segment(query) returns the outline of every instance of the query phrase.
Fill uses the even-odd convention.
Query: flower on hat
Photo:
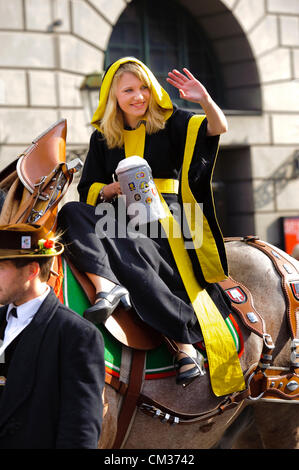
[[[44,247],[48,249],[50,249],[54,247],[55,246],[54,241],[54,240],[49,239],[44,242]]]
[[[55,255],[56,254],[55,245],[55,241],[52,239],[40,239],[38,242],[39,249],[38,253],[42,254],[46,254],[51,255],[51,254]]]

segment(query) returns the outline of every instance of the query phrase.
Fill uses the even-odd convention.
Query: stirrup
[[[182,353],[188,356],[181,359],[174,359],[174,366],[177,373],[176,380],[176,384],[181,385],[185,388],[197,377],[205,375],[204,363],[204,359],[197,349],[196,352],[196,357],[193,357],[183,351],[179,350],[178,353]],[[183,365],[195,364],[193,368],[186,370],[180,373],[179,370]]]

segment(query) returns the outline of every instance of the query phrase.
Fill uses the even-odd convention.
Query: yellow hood
[[[161,107],[165,110],[165,120],[169,119],[173,111],[173,106],[170,98],[168,94],[161,86],[154,75],[146,65],[137,59],[133,57],[124,57],[115,62],[109,67],[104,76],[100,91],[99,105],[95,112],[91,122],[92,125],[99,130],[100,130],[99,122],[103,117],[112,81],[115,74],[119,67],[123,64],[127,62],[134,62],[140,65],[147,75],[151,83],[152,87],[152,92],[157,103]]]

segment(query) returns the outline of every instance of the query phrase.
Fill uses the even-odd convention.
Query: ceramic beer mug
[[[140,225],[150,222],[156,221],[162,218],[166,217],[155,183],[153,179],[151,169],[146,160],[138,156],[131,156],[120,161],[115,172],[118,178],[122,193],[126,196],[127,215],[131,218],[138,216],[138,221]]]

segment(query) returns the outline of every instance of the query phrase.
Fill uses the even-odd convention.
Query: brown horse
[[[220,410],[219,406],[225,398],[212,395],[208,372],[185,389],[176,385],[173,377],[156,380],[143,381],[142,393],[171,410],[177,410],[180,414],[204,415],[205,419],[195,418],[186,424],[182,423],[171,426],[149,416],[138,406],[122,443],[124,449],[204,449],[216,447],[223,448],[299,448],[299,414],[296,407],[299,401],[266,402],[262,396],[257,400],[243,399],[222,413],[212,413],[215,409]],[[2,198],[4,203],[0,216],[0,224],[25,221],[48,224],[50,230],[54,228],[55,220],[48,216],[48,211],[56,215],[58,203],[64,193],[62,189],[71,179],[77,165],[65,165],[65,146],[66,122],[62,119],[39,137],[19,159],[13,163],[0,174],[0,204]],[[264,319],[266,331],[271,336],[275,346],[273,357],[273,365],[277,367],[289,367],[290,359],[290,334],[286,313],[286,300],[281,285],[281,280],[270,259],[262,252],[244,242],[234,241],[226,244],[231,277],[248,288],[253,297],[254,306]],[[118,427],[118,414],[124,397],[108,384],[104,391],[104,419],[99,448],[108,449],[113,447]],[[259,362],[264,346],[263,338],[247,329],[239,319],[238,321],[245,343],[244,353],[240,360],[245,375]],[[295,272],[294,280],[299,281],[299,263],[293,259],[288,259]],[[126,348],[127,358],[131,353],[130,348]],[[45,167],[39,168],[42,157]],[[49,155],[53,157],[49,167]],[[35,185],[36,180],[40,181],[39,185]],[[205,414],[211,410],[211,415]]]
[[[297,410],[298,401],[289,401],[273,403],[261,400],[242,400],[238,406],[208,420],[171,426],[148,416],[138,408],[122,447],[128,449],[206,449],[215,447],[222,448],[299,448],[299,414]],[[246,286],[252,294],[255,307],[264,319],[267,333],[271,335],[275,348],[273,354],[273,366],[288,367],[290,362],[290,335],[286,315],[286,305],[280,277],[274,268],[272,262],[264,253],[242,241],[233,241],[226,244],[231,277]],[[184,389],[176,385],[174,378],[144,381],[142,393],[165,406],[183,413],[199,414],[215,408],[224,399],[215,397],[211,391],[209,377],[207,373]],[[117,430],[117,417],[122,398],[112,387],[106,386],[104,393],[104,418],[102,435],[99,444],[99,448],[112,448]],[[244,353],[240,360],[244,373],[259,361],[263,347],[263,339],[250,331],[239,321],[245,344]],[[288,258],[297,271],[295,279],[299,280],[299,264],[296,260]]]

